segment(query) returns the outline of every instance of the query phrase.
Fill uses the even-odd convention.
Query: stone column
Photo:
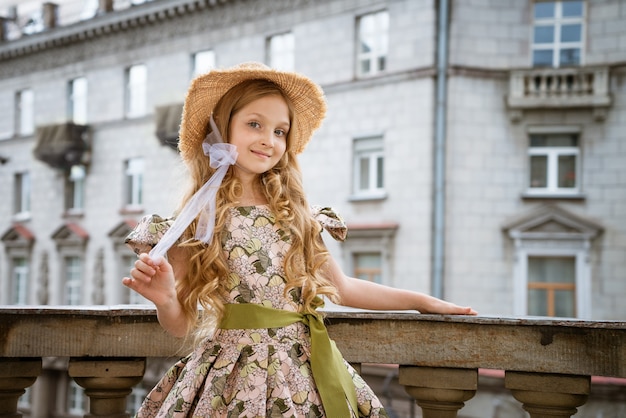
[[[132,387],[142,381],[145,370],[146,359],[104,358],[95,359],[85,358],[71,358],[68,369],[68,373],[75,381],[79,385],[85,389],[85,393],[90,399],[90,412],[84,416],[90,418],[104,417],[111,418],[130,418],[126,411],[126,404],[127,396],[132,392]]]
[[[586,402],[590,391],[591,381],[590,376],[584,376],[515,372],[507,371],[505,375],[505,387],[511,391],[514,398],[523,404],[523,408],[530,414],[531,418],[541,418],[570,417],[577,412],[577,408]]]
[[[42,362],[41,358],[0,358],[0,418],[21,418],[22,415],[17,412],[17,405],[19,397],[25,393],[25,389],[33,384],[41,372],[42,368]]]
[[[405,386],[405,390],[414,398],[422,410],[424,418],[456,418],[459,410],[463,407],[465,402],[475,395],[478,384],[478,371],[474,369],[440,368],[405,366],[400,366],[399,375],[399,383]]]

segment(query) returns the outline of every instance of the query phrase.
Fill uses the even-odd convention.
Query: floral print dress
[[[308,327],[300,321],[284,327],[264,329],[218,329],[212,338],[206,340],[189,355],[174,365],[148,395],[138,413],[138,417],[326,417],[312,373],[310,363],[310,339]],[[222,243],[231,272],[228,278],[229,303],[249,303],[290,311],[298,311],[300,300],[300,289],[293,289],[285,296],[285,274],[283,268],[283,259],[290,245],[288,236],[275,224],[275,218],[266,206],[231,208],[229,229]],[[352,417],[388,417],[379,400],[353,368],[344,360],[356,388],[358,411],[352,411]],[[336,238],[345,238],[345,227],[342,220],[331,209],[315,207],[313,216]],[[151,222],[142,222],[134,232],[135,237],[141,229],[149,226]]]

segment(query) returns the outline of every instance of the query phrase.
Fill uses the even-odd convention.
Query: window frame
[[[357,17],[355,49],[356,55],[355,59],[356,71],[357,78],[364,78],[378,75],[387,71],[388,65],[390,17],[389,11],[385,9],[364,14]],[[373,26],[371,30],[366,29],[368,19],[372,19]],[[363,51],[363,45],[367,45],[371,47],[371,51]],[[363,63],[369,63],[369,70],[365,71],[363,67]]]
[[[28,292],[30,273],[29,257],[21,254],[19,255],[14,255],[10,256],[10,299],[9,304],[14,305],[28,305]],[[23,265],[17,265],[17,260],[23,260]],[[22,273],[18,278],[18,271]]]
[[[85,184],[86,180],[86,167],[83,165],[76,165],[71,167],[65,178],[65,210],[67,214],[74,215],[79,215],[84,213],[85,205],[85,194],[86,188]],[[79,169],[83,172],[78,173]]]
[[[145,160],[141,157],[134,157],[126,160],[124,169],[125,193],[124,204],[127,209],[134,210],[143,208],[144,188]],[[133,168],[133,163],[138,164]]]
[[[357,254],[375,253],[380,255],[381,264],[380,283],[386,285],[393,285],[393,261],[395,249],[395,235],[398,228],[398,224],[392,223],[387,224],[348,225],[349,234],[346,240],[340,243],[345,271],[356,277],[355,272],[359,270],[355,263]]]
[[[199,50],[192,54],[191,64],[192,70],[192,79],[199,75],[206,73],[216,68],[217,64],[216,55],[215,51],[213,49]],[[200,65],[200,61],[199,57],[208,57],[209,64]]]
[[[295,71],[295,35],[290,31],[269,36],[266,41],[266,57],[269,67],[282,71]]]
[[[353,166],[352,179],[352,200],[373,199],[381,199],[386,197],[385,180],[385,162],[384,137],[381,133],[376,135],[361,136],[353,139],[352,154],[353,152],[352,162]],[[363,178],[362,165],[363,160],[367,161],[368,169],[368,176],[367,181],[368,187],[361,188]],[[382,184],[379,188],[379,176],[382,180]],[[382,167],[379,167],[379,161],[382,161]]]
[[[553,255],[548,256],[544,255],[539,256],[529,255],[526,260],[527,276],[527,290],[528,298],[527,303],[530,305],[530,299],[532,299],[531,291],[536,291],[544,293],[546,297],[545,306],[542,307],[546,310],[546,315],[537,315],[539,316],[558,317],[561,315],[556,315],[558,309],[556,297],[558,291],[568,291],[573,292],[573,298],[570,300],[573,307],[573,317],[576,317],[577,308],[576,301],[576,257],[569,255],[563,255],[559,256]],[[545,260],[566,259],[574,262],[574,276],[572,281],[541,281],[531,280],[530,274],[531,270],[530,266],[533,259],[536,260]],[[530,306],[526,308],[529,310]]]
[[[66,399],[67,405],[66,407],[67,413],[71,415],[82,416],[88,411],[89,400],[85,393],[84,389],[76,383],[73,379],[69,379],[67,386],[67,395]],[[80,404],[80,406],[76,405]]]
[[[574,214],[561,208],[557,205],[543,205],[522,216],[515,216],[511,222],[503,226],[503,231],[511,238],[513,289],[513,314],[517,316],[526,316],[528,305],[528,257],[575,257],[576,261],[575,269],[576,279],[576,298],[575,302],[577,318],[587,319],[591,317],[591,311],[592,255],[594,251],[594,240],[603,232],[604,227],[596,222],[579,214]]]
[[[82,293],[83,289],[82,284],[82,279],[84,271],[84,259],[82,254],[67,253],[62,255],[63,283],[63,305],[76,306],[82,304]],[[76,266],[69,266],[69,260],[77,261]]]
[[[68,82],[68,119],[75,124],[80,125],[86,125],[88,120],[88,82],[86,77],[82,76],[73,79]]]
[[[518,250],[517,255],[519,263],[515,273],[515,289],[514,314],[520,316],[528,316],[528,293],[529,289],[528,262],[529,258],[536,257],[548,258],[555,257],[571,257],[575,259],[575,298],[574,302],[575,306],[575,318],[586,318],[590,317],[591,304],[590,293],[590,268],[587,262],[585,261],[588,256],[588,250],[583,249],[565,248],[549,248],[552,246],[547,245],[543,248],[522,248]]]
[[[367,276],[367,279],[362,279],[368,281],[380,284],[384,283],[383,282],[383,255],[381,251],[352,251],[353,269],[353,277],[361,279],[362,274]],[[378,256],[380,265],[376,267],[366,267],[360,266],[358,262],[359,256]]]
[[[13,211],[13,221],[24,221],[31,218],[32,179],[29,171],[16,172],[14,176]]]
[[[148,72],[146,64],[135,64],[126,68],[125,75],[125,117],[129,119],[138,118],[145,116],[148,110],[147,95],[147,86]],[[132,80],[136,77],[141,79]]]
[[[534,9],[532,12],[533,23],[531,29],[531,45],[530,56],[531,66],[535,68],[562,68],[561,61],[561,50],[578,48],[580,58],[578,64],[564,66],[567,67],[578,67],[584,65],[584,58],[586,30],[585,19],[586,21],[586,1],[582,0],[582,15],[574,17],[563,17],[563,0],[554,0],[552,1],[538,1],[533,4],[533,8],[536,4],[543,3],[555,3],[555,13],[554,17],[537,19],[534,15]],[[572,24],[581,24],[580,42],[561,42],[560,38],[562,26]],[[535,28],[549,26],[554,28],[554,38],[552,43],[535,43]],[[552,51],[552,65],[548,66],[536,65],[534,58],[534,52],[542,50],[547,50]]]
[[[527,130],[526,140],[528,141],[526,156],[527,169],[526,172],[525,197],[577,197],[582,195],[582,138],[580,126],[530,126]],[[554,136],[561,135],[574,135],[577,139],[577,147],[531,147],[531,137],[534,135]],[[558,159],[562,156],[576,156],[575,169],[575,187],[559,187],[558,182],[558,174],[559,164]],[[532,187],[531,182],[531,158],[538,156],[545,156],[547,159],[546,187]]]
[[[35,114],[34,107],[35,96],[34,91],[30,88],[25,88],[15,92],[15,136],[21,137],[32,136],[35,132],[35,122],[34,118]]]

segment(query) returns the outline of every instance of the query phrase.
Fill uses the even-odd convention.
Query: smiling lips
[[[256,155],[262,158],[269,158],[272,156],[268,154],[263,152],[259,151],[252,150],[251,152]]]

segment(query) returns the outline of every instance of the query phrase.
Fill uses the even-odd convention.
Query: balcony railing
[[[591,389],[591,376],[626,377],[626,322],[445,316],[404,313],[328,312],[328,331],[348,361],[355,363],[400,364],[399,381],[422,409],[424,418],[453,418],[478,389],[478,368],[505,370],[505,386],[532,417],[570,417],[585,403]],[[74,307],[6,307],[0,307],[0,418],[19,417],[17,403],[25,388],[33,384],[42,369],[42,357],[70,357],[68,373],[90,398],[89,417],[125,417],[126,398],[132,387],[143,379],[146,357],[169,357],[180,352],[181,341],[167,335],[159,326],[154,310],[134,307]]]
[[[509,109],[518,112],[528,109],[553,109],[586,108],[592,109],[596,119],[603,119],[607,110],[611,104],[611,97],[609,91],[609,67],[574,67],[572,68],[548,68],[515,70],[510,73],[509,93],[507,97],[507,104]]]

